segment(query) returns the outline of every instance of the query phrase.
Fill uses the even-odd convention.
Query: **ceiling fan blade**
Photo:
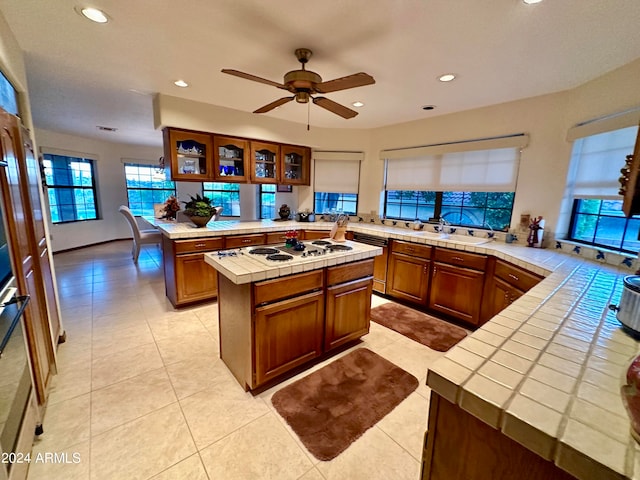
[[[294,96],[290,96],[292,97],[285,97],[281,98],[262,107],[254,111],[253,113],[265,113],[270,111],[275,108],[280,106],[291,101],[296,97]]]
[[[250,74],[242,72],[237,70],[229,69],[222,69],[221,72],[249,80],[269,85],[279,88],[287,90],[287,87],[283,84],[266,79]]]
[[[359,113],[324,97],[313,97],[313,103],[321,107],[346,119],[354,118]]]
[[[315,90],[319,93],[326,93],[358,87],[373,84],[375,83],[374,78],[363,72],[320,83],[315,85]]]

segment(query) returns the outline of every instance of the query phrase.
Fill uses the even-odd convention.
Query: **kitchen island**
[[[634,257],[592,250],[562,241],[547,249],[528,248],[520,244],[507,244],[502,240],[484,243],[457,241],[393,226],[357,222],[349,225],[349,230],[401,241],[490,255],[544,277],[541,282],[453,348],[429,369],[427,381],[432,390],[432,403],[425,446],[423,478],[524,478],[524,472],[533,475],[539,471],[518,446],[536,458],[558,478],[565,472],[581,480],[640,478],[640,450],[629,433],[630,425],[619,395],[619,383],[628,359],[639,351],[638,343],[621,330],[614,313],[608,310],[608,303],[618,303],[622,290],[622,278],[638,269],[638,260]],[[165,236],[180,240],[286,230],[294,227],[327,231],[332,224],[318,223],[264,222],[213,222],[208,229],[196,229],[180,224],[162,229]],[[241,270],[237,276],[248,282],[259,272]],[[460,422],[443,429],[441,423],[452,417]],[[499,470],[510,462],[517,462],[515,471]],[[499,439],[495,444],[487,440],[487,434]],[[446,434],[463,433],[459,438]],[[277,278],[274,270],[268,278]],[[486,446],[483,451],[473,446]]]
[[[356,340],[369,332],[374,257],[382,253],[381,248],[348,241],[338,243],[325,240],[305,243],[305,250],[295,250],[290,247],[248,247],[205,254],[205,261],[218,271],[218,299],[221,358],[245,390],[262,387],[344,345]]]

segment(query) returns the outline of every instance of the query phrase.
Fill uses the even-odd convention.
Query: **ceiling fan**
[[[311,97],[312,94],[323,94],[368,85],[376,83],[374,78],[363,72],[358,73],[324,82],[320,76],[316,73],[305,69],[305,65],[309,60],[312,54],[311,50],[304,48],[295,49],[295,54],[298,60],[302,65],[301,69],[291,71],[285,74],[283,83],[276,82],[236,70],[223,68],[221,72],[242,78],[273,86],[290,92],[295,95],[281,98],[254,111],[253,113],[265,113],[295,99],[299,103],[308,103],[310,99],[317,105],[346,119],[355,117],[359,113],[353,110],[322,96]]]

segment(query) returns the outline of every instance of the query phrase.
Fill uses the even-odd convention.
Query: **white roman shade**
[[[634,108],[599,118],[586,121],[577,124],[568,130],[567,137],[567,141],[573,141],[578,139],[603,133],[623,129],[628,127],[637,126],[640,122],[640,106]]]
[[[363,158],[363,152],[337,152],[313,151],[314,165],[314,192],[347,193],[358,194],[359,183],[360,163]]]
[[[460,142],[404,149],[382,151],[380,156],[386,160],[386,190],[456,191],[475,191],[510,192],[515,191],[520,159],[520,149],[528,144],[528,135],[519,134],[505,137]]]
[[[619,189],[620,170],[625,164],[625,156],[633,153],[638,127],[634,126],[606,132],[577,139],[574,143],[567,186],[572,198],[594,198],[620,200]]]

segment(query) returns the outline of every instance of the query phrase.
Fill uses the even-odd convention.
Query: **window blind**
[[[314,160],[314,192],[347,193],[358,194],[359,183],[360,163],[363,157],[362,152],[314,152],[313,156]]]
[[[528,136],[523,134],[492,139],[452,143],[382,152],[386,157],[386,190],[457,191],[475,191],[510,192],[515,191],[520,159],[520,149],[528,143]]]
[[[625,163],[625,156],[633,153],[638,127],[634,126],[580,138],[574,142],[567,185],[571,197],[580,199],[593,198],[620,200],[621,196],[618,193],[620,186],[618,180],[620,176],[620,169]]]

